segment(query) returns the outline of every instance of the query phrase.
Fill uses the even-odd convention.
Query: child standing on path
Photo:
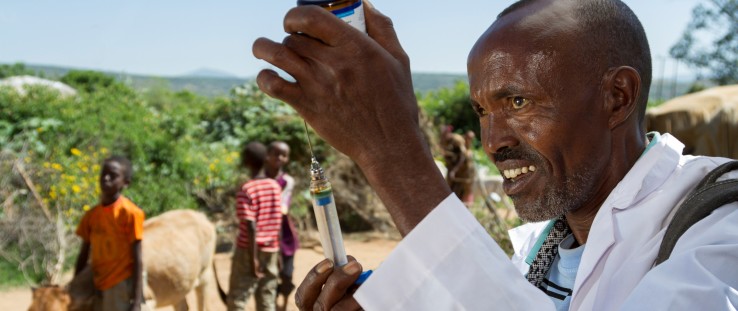
[[[286,305],[290,293],[294,290],[295,286],[292,280],[294,268],[294,255],[299,246],[298,236],[293,222],[289,215],[289,211],[292,193],[295,183],[293,177],[284,172],[283,168],[289,161],[290,148],[287,143],[280,141],[274,141],[269,146],[267,152],[266,164],[264,170],[266,176],[277,181],[282,190],[282,209],[281,207],[282,217],[280,248],[281,264],[279,275],[280,283],[277,289],[277,294],[283,296]]]
[[[245,147],[242,153],[242,165],[250,171],[252,179],[243,185],[237,195],[236,215],[239,220],[239,230],[236,247],[233,255],[228,298],[228,310],[246,310],[247,302],[253,292],[255,296],[257,311],[268,311],[275,310],[279,248],[279,233],[282,218],[281,207],[281,189],[277,182],[259,173],[263,167],[266,156],[266,148],[262,143],[252,142]]]
[[[126,157],[114,156],[104,160],[99,182],[101,191],[100,204],[86,212],[78,226],[76,234],[82,238],[83,243],[75,268],[75,275],[82,271],[90,258],[95,287],[102,292],[102,311],[129,311],[148,310],[143,304],[143,270],[141,244],[143,233],[144,212],[132,202],[122,195],[122,191],[130,184],[133,171],[131,163]]]

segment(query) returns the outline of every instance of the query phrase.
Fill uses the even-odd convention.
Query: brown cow
[[[198,300],[198,310],[204,310],[209,303],[207,299],[213,295],[207,295],[206,291],[214,285],[220,290],[219,284],[211,284],[216,279],[213,270],[213,257],[215,252],[216,238],[215,228],[202,213],[188,210],[170,211],[148,220],[144,223],[144,238],[142,242],[143,261],[146,273],[145,297],[148,305],[157,307],[174,306],[176,310],[187,310],[186,294],[195,289]],[[91,270],[88,266],[67,285],[65,290],[58,287],[47,287],[34,290],[33,301],[29,311],[94,310],[93,306],[96,300]]]
[[[33,288],[33,297],[32,295],[33,302],[28,311],[57,311],[68,310],[71,300],[67,292],[58,286],[54,285],[37,289],[38,288]]]

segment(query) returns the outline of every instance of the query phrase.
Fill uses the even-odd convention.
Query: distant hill
[[[237,86],[242,85],[251,81],[251,79],[239,78],[229,74],[209,69],[200,69],[190,73],[185,76],[175,77],[153,76],[101,71],[117,78],[137,90],[146,90],[151,88],[164,86],[169,88],[174,91],[186,90],[204,96],[211,97],[228,95],[231,89]],[[42,76],[53,79],[59,79],[71,70],[93,70],[91,69],[84,69],[64,67],[39,65],[28,65],[27,63],[26,67],[31,70],[35,71]]]
[[[223,78],[230,79],[237,78],[237,76],[233,74],[223,71],[212,69],[206,68],[202,68],[183,75],[185,77],[190,77],[213,78]]]
[[[252,79],[236,77],[228,73],[210,69],[198,69],[183,76],[175,77],[152,76],[102,71],[119,79],[139,90],[145,90],[153,87],[168,86],[174,91],[187,90],[200,95],[211,97],[227,95],[234,87],[254,81]],[[445,87],[453,87],[459,80],[466,81],[466,75],[456,74],[413,73],[413,80],[416,91],[423,93]],[[27,68],[37,72],[45,78],[58,79],[71,70],[91,70],[56,66],[36,65],[25,64]]]
[[[118,78],[136,89],[145,90],[153,87],[168,86],[174,91],[187,90],[200,95],[210,97],[229,95],[230,90],[237,86],[252,82],[254,78],[239,78],[225,72],[211,69],[198,69],[184,76],[174,77],[161,77],[110,72],[105,72]],[[412,74],[415,91],[422,93],[443,88],[453,87],[459,81],[467,82],[467,75],[461,74],[417,73]],[[680,79],[676,84],[671,80],[663,80],[655,79],[652,83],[650,93],[650,99],[666,99],[684,94],[693,82]],[[76,68],[38,65],[26,65],[26,67],[37,72],[45,78],[58,79],[69,71]],[[79,71],[88,69],[75,69]]]

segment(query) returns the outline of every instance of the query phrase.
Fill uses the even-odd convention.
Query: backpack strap
[[[738,161],[730,161],[719,166],[710,172],[700,181],[695,189],[688,195],[686,200],[681,204],[667,228],[654,264],[656,266],[668,259],[676,243],[683,233],[687,231],[692,225],[706,217],[716,209],[727,204],[738,200],[738,179],[731,179],[717,182],[717,179],[725,173],[738,169]]]

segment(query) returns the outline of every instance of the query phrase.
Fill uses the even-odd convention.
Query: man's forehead
[[[523,57],[514,57],[509,53],[498,51],[482,63],[476,66],[477,70],[470,70],[470,94],[474,99],[485,98],[493,100],[505,98],[515,95],[528,94],[534,92],[541,92],[549,86],[554,72],[558,72],[555,68],[555,61],[547,52],[541,51],[535,53],[527,54]]]
[[[542,0],[533,2],[507,13],[494,22],[480,39],[480,41],[499,39],[496,45],[514,44],[518,41],[530,46],[548,46],[552,48],[558,45],[568,43],[581,32],[581,26],[577,18],[576,1],[562,0]],[[511,38],[518,38],[512,41]]]
[[[563,33],[575,33],[578,28],[577,10],[576,5],[578,0],[549,0],[545,1],[538,1],[514,11],[505,16],[501,17],[498,22],[509,23],[508,26],[516,27],[521,30],[531,31],[538,34],[541,38],[545,38],[551,35],[560,35]]]
[[[538,73],[553,69],[554,61],[559,62],[563,60],[557,59],[569,54],[576,54],[576,46],[578,30],[575,9],[573,5],[574,1],[561,0],[557,1],[537,1],[509,12],[496,21],[480,38],[470,53],[469,58],[469,80],[478,80],[501,73],[506,70],[520,76],[515,78],[525,80],[530,84],[537,75],[529,76],[529,74]],[[513,68],[512,59],[518,59],[517,64]],[[487,84],[490,81],[475,81]]]

